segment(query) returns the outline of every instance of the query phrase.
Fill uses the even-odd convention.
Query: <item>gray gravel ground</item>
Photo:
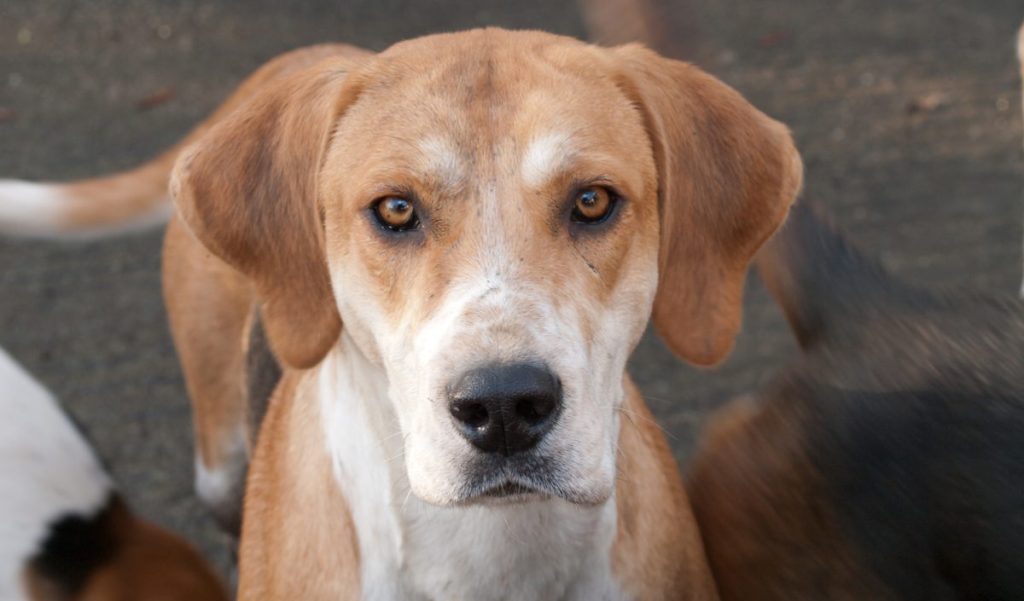
[[[910,0],[707,0],[689,7],[666,2],[666,17],[687,18],[686,30],[698,33],[693,60],[742,91],[761,108],[792,126],[807,165],[807,194],[825,201],[848,231],[903,277],[938,286],[970,286],[1010,294],[1019,286],[1022,201],[1020,96],[1012,49],[1013,32],[1024,16],[1021,0],[954,1]],[[5,0],[0,5],[0,177],[69,179],[134,165],[169,144],[210,111],[246,73],[282,50],[333,39],[381,49],[398,40],[425,33],[484,25],[537,28],[577,36],[586,35],[576,4],[535,0],[487,3],[470,0],[289,1]],[[79,244],[0,241],[0,342],[54,390],[87,429],[131,501],[142,514],[187,535],[223,570],[228,564],[224,542],[192,494],[190,417],[159,294],[159,232]],[[674,360],[653,336],[645,339],[633,359],[633,371],[668,434],[679,459],[685,462],[705,415],[731,397],[764,383],[795,350],[781,319],[755,278],[748,289],[745,328],[733,357],[716,370],[698,371]],[[139,101],[165,89],[173,92],[171,99],[148,110],[139,110]]]

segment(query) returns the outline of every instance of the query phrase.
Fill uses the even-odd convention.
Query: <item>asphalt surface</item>
[[[897,273],[918,282],[938,286],[970,286],[1012,295],[1017,290],[1021,268],[1022,164],[1019,84],[1013,54],[1013,32],[1024,16],[1021,0],[958,2],[868,0],[712,0],[665,4],[663,18],[688,34],[675,47],[749,97],[761,109],[791,125],[807,167],[806,193],[829,205],[842,226]],[[245,74],[278,52],[315,42],[344,41],[376,49],[415,35],[485,25],[541,29],[581,37],[588,35],[577,4],[531,0],[485,3],[466,0],[247,1],[69,0],[5,0],[0,6],[0,177],[66,180],[134,165],[175,140],[211,110]],[[192,493],[191,426],[181,376],[171,347],[159,290],[159,231],[88,243],[0,241],[0,343],[52,388],[87,430],[132,504],[144,515],[188,536],[223,571],[229,563],[225,542]],[[754,277],[747,292],[745,327],[732,357],[716,370],[700,371],[677,362],[652,335],[642,341],[631,367],[681,461],[686,462],[703,419],[718,405],[768,380],[796,349],[775,307]]]

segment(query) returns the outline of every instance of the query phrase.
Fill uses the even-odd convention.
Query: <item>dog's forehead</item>
[[[420,179],[427,177],[455,185],[475,177],[515,172],[527,186],[536,188],[567,168],[589,161],[593,175],[604,175],[601,165],[629,164],[651,154],[641,117],[627,97],[612,82],[601,50],[553,36],[534,43],[505,45],[472,35],[468,46],[457,52],[459,35],[447,40],[447,45],[429,57],[409,46],[395,57],[386,53],[361,76],[366,84],[357,103],[344,115],[339,131],[349,153],[350,168],[365,171],[367,164],[409,173]]]

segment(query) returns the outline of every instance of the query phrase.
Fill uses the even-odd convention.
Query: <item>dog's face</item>
[[[366,90],[341,120],[326,158],[322,183],[327,261],[343,324],[360,348],[384,367],[406,445],[405,459],[412,488],[422,498],[439,503],[462,502],[511,483],[581,502],[601,502],[610,494],[614,473],[614,445],[625,364],[648,319],[657,285],[658,231],[655,166],[640,114],[613,84],[557,68],[542,51],[523,61],[512,48],[439,61],[405,54],[386,62],[392,77],[387,87]],[[489,390],[470,391],[478,423],[464,423],[454,406],[461,381],[473,372],[495,381]]]
[[[740,286],[749,257],[779,223],[800,184],[799,162],[784,131],[720,84],[688,67],[638,49],[604,50],[546,34],[485,30],[402,43],[328,86],[325,69],[290,83],[286,98],[321,89],[293,117],[274,115],[276,130],[248,155],[252,164],[271,161],[272,171],[294,170],[307,154],[310,170],[291,182],[275,178],[237,190],[235,196],[305,196],[314,211],[293,224],[306,239],[290,238],[276,250],[254,240],[237,249],[238,239],[261,236],[224,223],[222,215],[239,215],[202,200],[228,186],[217,151],[247,155],[239,133],[223,125],[178,166],[176,197],[187,222],[210,249],[252,276],[267,302],[264,311],[274,350],[296,366],[316,361],[337,337],[339,320],[361,351],[384,370],[405,445],[405,463],[414,494],[437,504],[463,503],[496,496],[555,495],[579,503],[601,503],[613,492],[618,419],[625,365],[653,310],[672,348],[696,362],[714,362],[727,351],[737,326]],[[261,111],[282,113],[285,109],[270,99]],[[279,158],[267,158],[268,148],[283,149]],[[283,220],[292,208],[271,211]]]

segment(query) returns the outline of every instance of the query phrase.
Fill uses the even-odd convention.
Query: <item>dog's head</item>
[[[406,468],[415,494],[442,505],[533,490],[582,503],[602,502],[613,490],[618,420],[626,362],[651,315],[673,351],[696,364],[713,364],[729,351],[739,323],[741,291],[748,261],[783,219],[801,183],[802,166],[786,129],[759,112],[731,89],[697,69],[634,46],[606,49],[547,34],[489,29],[406,41],[356,66],[330,59],[278,81],[208,133],[178,164],[172,187],[183,219],[212,252],[251,277],[264,303],[263,314],[274,350],[283,361],[298,368],[314,365],[335,345],[342,327],[366,357],[383,368],[404,439]]]

